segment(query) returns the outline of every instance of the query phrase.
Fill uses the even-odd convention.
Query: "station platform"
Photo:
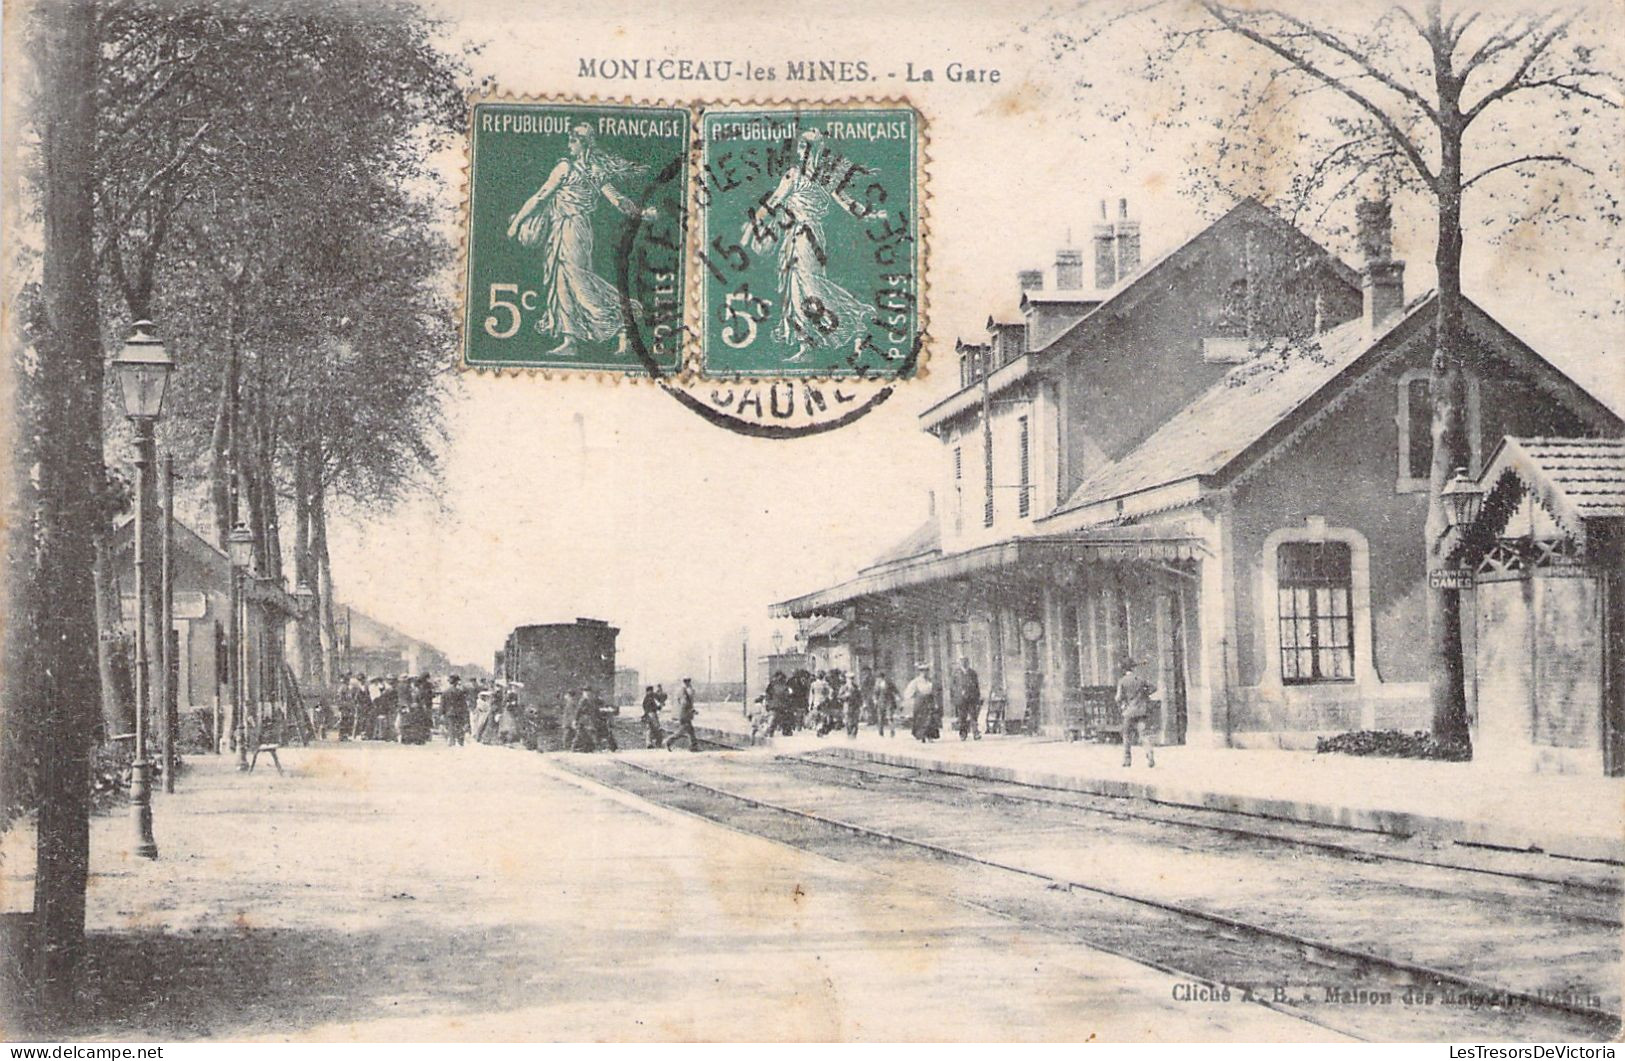
[[[1132,768],[1121,767],[1121,746],[1025,736],[990,735],[965,743],[949,730],[940,741],[922,745],[902,729],[895,737],[882,737],[866,725],[854,739],[838,731],[822,738],[806,732],[772,738],[769,747],[784,753],[828,752],[860,759],[986,779],[1210,809],[1394,835],[1547,853],[1558,857],[1625,862],[1625,779],[1542,774],[1512,775],[1477,764],[1365,757],[1265,749],[1218,749],[1176,745],[1156,748],[1156,768],[1148,768],[1138,748]],[[750,742],[750,724],[737,703],[701,705],[696,730],[725,743]]]

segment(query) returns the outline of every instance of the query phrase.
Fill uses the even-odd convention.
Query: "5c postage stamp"
[[[682,367],[690,114],[685,108],[511,101],[479,101],[472,108],[464,314],[464,363],[473,368],[515,367],[673,374]]]
[[[920,121],[908,105],[861,106],[807,104],[753,109],[707,108],[700,117],[701,146],[695,192],[701,221],[696,263],[701,285],[701,375],[711,378],[904,378],[914,374],[921,331],[921,251],[919,207]]]

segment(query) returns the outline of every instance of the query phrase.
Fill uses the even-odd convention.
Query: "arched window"
[[[1353,616],[1351,549],[1342,541],[1298,541],[1281,543],[1277,548],[1277,620],[1279,624],[1280,673],[1284,684],[1353,680],[1355,646]]]

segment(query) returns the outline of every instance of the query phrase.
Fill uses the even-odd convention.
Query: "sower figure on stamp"
[[[453,674],[448,677],[448,686],[441,696],[441,710],[445,725],[448,745],[464,746],[470,722],[470,715],[467,692],[461,688],[459,675]]]
[[[594,238],[591,219],[601,195],[626,216],[651,220],[659,215],[654,206],[641,209],[612,183],[642,168],[599,149],[591,125],[575,125],[569,135],[569,157],[558,162],[541,188],[511,218],[506,234],[524,245],[542,247],[542,278],[539,286],[545,298],[543,315],[534,325],[540,334],[561,337],[558,344],[546,352],[550,355],[571,356],[579,353],[576,343],[616,340],[615,355],[626,355],[627,340],[620,298],[613,284],[593,269]],[[545,204],[547,211],[530,216]],[[632,313],[642,312],[634,301]]]
[[[817,171],[821,163],[819,155],[829,153],[817,129],[803,132],[791,165],[783,173],[776,188],[747,221],[741,235],[740,244],[760,253],[777,241],[779,310],[773,337],[796,348],[788,362],[801,362],[813,348],[847,349],[862,332],[873,309],[825,274],[831,251],[823,222],[832,205],[865,220],[886,218],[886,212],[833,194],[808,170]]]
[[[665,741],[666,750],[671,751],[675,742],[686,738],[689,742],[689,751],[698,752],[698,739],[694,729],[695,709],[695,695],[692,685],[692,679],[685,677],[678,693],[678,731]]]
[[[952,698],[960,738],[963,742],[971,735],[980,741],[979,716],[982,700],[978,674],[972,667],[969,658],[961,658],[952,680]]]
[[[1148,768],[1154,768],[1155,763],[1150,731],[1150,696],[1157,688],[1142,677],[1138,671],[1143,662],[1131,658],[1125,662],[1123,674],[1117,685],[1116,700],[1122,711],[1123,767],[1131,767],[1131,752],[1137,728],[1145,750]]]

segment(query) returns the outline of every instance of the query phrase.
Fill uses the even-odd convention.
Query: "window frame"
[[[1396,493],[1425,493],[1430,487],[1430,476],[1415,477],[1410,474],[1411,418],[1410,385],[1418,380],[1431,380],[1431,371],[1425,368],[1407,370],[1398,375],[1394,424],[1396,428]],[[1468,382],[1466,422],[1470,451],[1469,474],[1476,475],[1482,467],[1480,406],[1480,386],[1477,376],[1470,376]],[[1431,435],[1431,413],[1428,420]]]
[[[1275,605],[1278,663],[1283,685],[1307,685],[1352,683],[1356,680],[1355,665],[1360,649],[1354,625],[1353,581],[1353,550],[1347,542],[1333,540],[1311,541],[1283,541],[1276,546],[1277,591]],[[1326,549],[1330,547],[1342,550],[1343,572],[1341,578],[1308,575],[1282,576],[1288,550]],[[1341,674],[1327,673],[1339,653],[1346,653]],[[1340,640],[1335,631],[1340,620],[1346,633]],[[1310,673],[1303,674],[1303,661],[1307,652]],[[1330,638],[1330,643],[1322,643],[1322,637]]]
[[[1360,531],[1346,527],[1328,527],[1323,516],[1309,516],[1299,525],[1280,528],[1267,535],[1256,561],[1260,567],[1257,604],[1252,613],[1253,630],[1264,650],[1260,683],[1265,687],[1285,691],[1289,697],[1295,693],[1312,694],[1316,690],[1342,690],[1344,695],[1380,696],[1379,688],[1384,684],[1376,668],[1374,625],[1371,597],[1369,543]],[[1351,635],[1355,646],[1352,684],[1341,681],[1305,683],[1285,682],[1281,671],[1280,627],[1278,617],[1278,545],[1294,541],[1339,541],[1350,547]],[[1374,700],[1365,710],[1374,710]]]
[[[1018,417],[1019,477],[1018,516],[1027,519],[1031,514],[1031,441],[1030,418],[1025,415]]]

